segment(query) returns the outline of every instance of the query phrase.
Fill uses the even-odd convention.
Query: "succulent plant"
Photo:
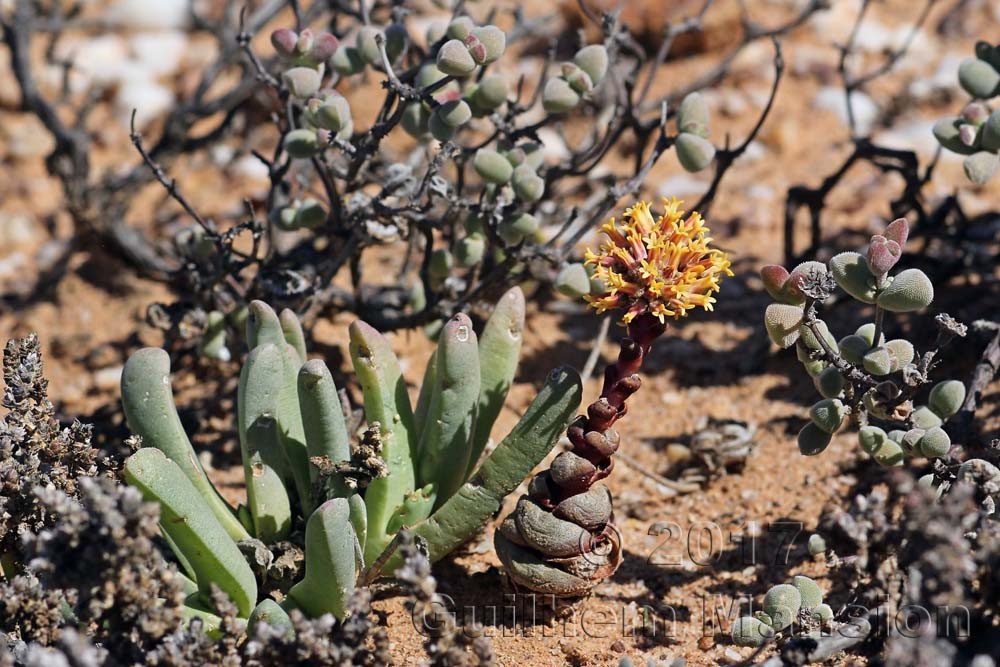
[[[547,81],[542,94],[542,101],[545,111],[554,114],[565,113],[575,108],[580,102],[583,96],[595,88],[603,79],[608,69],[609,59],[606,47],[602,44],[584,46],[576,53],[572,62],[562,63],[559,76],[551,78]]]
[[[601,481],[611,473],[621,438],[613,425],[627,412],[626,400],[640,388],[639,370],[653,342],[667,330],[666,318],[681,318],[696,306],[710,309],[723,277],[730,274],[727,255],[711,247],[702,219],[696,212],[685,218],[679,200],[664,200],[665,212],[655,220],[647,203],[641,201],[626,211],[619,224],[613,219],[602,228],[608,238],[598,253],[587,251],[586,264],[593,267],[590,281],[582,264],[569,264],[561,280],[567,293],[583,296],[598,312],[612,310],[620,313],[628,335],[621,341],[618,360],[606,369],[601,394],[566,430],[571,447],[554,458],[548,469],[533,477],[513,512],[502,521],[494,537],[495,548],[509,578],[518,587],[559,597],[581,597],[617,570],[622,558],[620,538],[614,522],[611,492]],[[590,287],[593,280],[607,286],[596,294]],[[632,271],[642,261],[643,271]]]
[[[586,268],[582,263],[567,263],[560,271],[556,278],[555,286],[559,292],[572,298],[581,298],[591,293],[591,280]]]
[[[648,83],[638,95],[617,95],[617,89],[651,76],[665,53],[636,50],[626,23],[607,23],[601,42],[580,45],[571,58],[522,77],[508,47],[527,43],[526,18],[516,11],[498,27],[456,5],[445,21],[423,16],[426,8],[374,7],[340,16],[335,7],[319,6],[292,26],[271,31],[269,47],[252,34],[277,20],[278,6],[269,4],[258,20],[229,27],[232,12],[220,19],[212,35],[238,34],[237,49],[228,43],[220,56],[226,63],[210,69],[196,96],[204,97],[219,73],[241,69],[239,85],[214,101],[203,100],[198,119],[216,115],[218,99],[225,102],[218,129],[196,142],[182,142],[179,134],[168,133],[178,149],[207,150],[237,121],[249,144],[238,152],[240,164],[267,174],[266,210],[215,221],[184,205],[192,224],[180,234],[193,243],[177,244],[176,255],[147,270],[158,275],[177,258],[180,268],[168,274],[177,300],[150,308],[149,322],[168,333],[168,342],[214,356],[243,334],[238,319],[252,297],[295,310],[308,326],[328,309],[346,307],[386,329],[419,328],[434,336],[443,320],[464,306],[467,293],[494,293],[529,280],[550,289],[577,241],[615,207],[614,192],[630,190],[671,147],[688,171],[714,166],[720,180],[749,142],[730,150],[718,161],[709,136],[709,104],[695,91],[675,108],[665,92],[655,101]],[[363,283],[372,265],[358,258],[389,245],[405,251],[386,255],[397,278],[350,295],[337,280],[346,270]],[[645,144],[656,135],[656,149],[597,179],[593,175],[615,155]],[[137,130],[133,138],[147,168],[166,186],[166,171],[155,160],[177,151],[146,151]],[[568,144],[559,126],[568,120],[591,129]],[[479,233],[462,233],[465,211],[482,219]],[[590,206],[573,207],[556,200],[566,193],[590,198]],[[453,260],[445,271],[432,254],[445,247]],[[265,108],[247,115],[242,105],[252,94]],[[163,253],[125,253],[140,264]],[[426,25],[426,41],[410,37],[415,25]],[[277,146],[256,145],[274,134],[260,129],[276,130]],[[177,184],[167,190],[174,199],[188,201]],[[416,281],[421,282],[422,299],[407,298]],[[185,316],[199,322],[195,330],[177,326]],[[667,132],[670,114],[677,116],[677,132]],[[717,191],[713,187],[701,200],[709,207]],[[515,55],[535,59],[529,46]],[[661,110],[657,117],[644,113],[655,106]],[[377,92],[367,84],[378,79]]]
[[[943,424],[958,411],[965,397],[965,385],[958,380],[944,380],[932,385],[925,406],[914,402],[920,392],[931,383],[929,374],[939,349],[957,335],[963,336],[966,329],[944,313],[937,317],[939,332],[936,348],[919,356],[911,342],[903,338],[886,340],[884,323],[885,313],[905,313],[928,308],[935,294],[931,281],[921,270],[912,268],[889,274],[901,257],[909,232],[907,220],[900,218],[889,224],[883,233],[872,236],[866,252],[842,252],[825,263],[806,261],[790,271],[774,264],[760,270],[764,287],[775,301],[765,309],[764,325],[773,342],[784,349],[795,345],[797,355],[823,398],[810,408],[810,421],[798,434],[798,446],[805,456],[822,453],[847,421],[858,425],[859,447],[883,466],[901,466],[906,456],[939,457],[947,454],[952,444]],[[837,340],[825,322],[817,316],[817,308],[837,286],[857,301],[874,306],[874,321]]]
[[[992,110],[987,101],[1000,96],[1000,46],[978,41],[975,50],[975,57],[965,59],[959,66],[957,77],[962,88],[974,99],[963,110],[960,116],[942,118],[933,126],[933,133],[943,148],[965,156],[964,169],[967,177],[979,186],[990,180],[1000,167],[1000,109]]]
[[[436,64],[439,70],[445,74],[463,78],[473,73],[477,67],[494,62],[502,56],[506,45],[506,34],[494,25],[476,27],[470,18],[464,16],[455,18],[449,25],[446,34],[451,38],[442,45],[438,51]]]
[[[280,93],[287,93],[292,105],[291,126],[284,136],[282,146],[289,157],[300,160],[323,161],[336,158],[336,152],[365,150],[353,135],[352,105],[329,85],[371,66],[389,72],[391,86],[400,97],[397,112],[385,121],[386,133],[396,124],[421,143],[433,139],[443,144],[439,160],[451,158],[464,130],[486,116],[495,124],[511,92],[506,75],[486,69],[506,51],[506,34],[494,25],[478,25],[470,16],[458,15],[432,35],[429,59],[398,75],[387,70],[399,55],[391,48],[392,37],[405,44],[408,40],[405,29],[396,23],[385,29],[366,24],[355,30],[353,47],[340,44],[303,30],[301,35],[285,28],[274,32],[272,41],[288,68],[282,72]],[[542,147],[530,133],[531,142],[498,136],[468,152],[471,159],[461,161],[480,177],[469,181],[481,184],[483,194],[478,205],[466,204],[480,219],[477,229],[450,236],[447,248],[428,249],[422,299],[415,301],[427,310],[429,292],[446,293],[462,282],[455,269],[473,269],[492,260],[503,262],[512,246],[535,246],[542,203],[549,191]],[[612,60],[604,43],[581,47],[570,62],[560,64],[559,75],[548,79],[540,95],[542,106],[551,114],[570,112],[605,78]],[[679,111],[679,133],[675,144],[680,161],[690,170],[702,169],[712,160],[714,149],[708,141],[708,110],[699,94],[690,94]],[[322,202],[310,198],[290,201],[282,194],[268,219],[283,231],[333,229],[344,209],[336,201]],[[559,290],[579,296],[590,292],[590,281],[582,267],[568,265],[554,273]],[[325,46],[316,53],[313,43],[321,37]],[[328,78],[327,63],[336,74]]]
[[[681,132],[678,136],[675,144],[678,160],[684,169],[690,172],[701,171],[709,166],[715,155],[715,148],[706,138],[690,132]]]
[[[805,576],[799,575],[794,577],[791,583],[781,584],[771,587],[766,593],[762,602],[761,610],[750,616],[744,616],[735,620],[731,627],[731,637],[735,645],[758,647],[775,637],[780,633],[782,637],[793,635],[802,628],[810,629],[824,626],[833,620],[833,610],[823,602],[823,591],[814,580]]]
[[[488,456],[482,457],[518,365],[525,300],[517,287],[503,295],[478,338],[468,317],[459,313],[445,324],[427,367],[416,404],[412,404],[388,339],[360,320],[350,326],[350,356],[364,396],[365,427],[359,444],[348,431],[337,387],[322,359],[307,359],[303,331],[291,311],[277,313],[261,301],[251,303],[247,327],[248,354],[239,379],[236,420],[247,489],[247,505],[233,509],[211,484],[179,420],[171,392],[168,354],[159,348],[141,349],[128,360],[122,376],[122,397],[128,424],[143,446],[125,462],[124,479],[160,506],[163,534],[194,585],[188,606],[211,611],[211,589],[217,586],[233,600],[242,618],[276,615],[275,601],[264,596],[244,551],[286,540],[302,540],[306,558],[303,578],[286,589],[279,609],[297,609],[311,618],[330,613],[342,618],[349,598],[360,578],[393,572],[400,563],[393,538],[403,527],[426,542],[430,559],[438,560],[470,537],[500,508],[501,502],[549,452],[581,398],[579,376],[565,368],[554,370],[521,420]]]
[[[284,61],[293,66],[314,69],[320,69],[339,49],[339,42],[335,36],[327,32],[315,33],[307,28],[298,33],[290,29],[284,28],[272,31],[271,42],[277,53]]]
[[[819,533],[812,533],[807,540],[807,550],[811,556],[818,556],[824,554],[827,549],[827,544],[824,538]]]
[[[67,141],[50,109],[64,104],[55,90],[21,91],[55,143],[58,159],[47,163],[67,194],[76,232],[107,248],[142,273],[164,278],[171,296],[147,309],[149,323],[167,333],[165,345],[215,356],[224,338],[239,340],[243,327],[236,322],[252,297],[295,310],[310,328],[316,317],[345,308],[390,330],[429,327],[464,307],[466,294],[495,293],[529,281],[548,289],[575,243],[609,215],[621,192],[632,191],[672,147],[688,169],[712,163],[720,183],[759,132],[772,108],[780,72],[744,142],[718,149],[724,159],[712,160],[706,102],[696,93],[675,106],[672,92],[651,84],[670,50],[642,48],[628,21],[606,20],[593,43],[580,42],[564,61],[551,64],[535,46],[535,19],[520,11],[482,11],[473,5],[440,1],[449,11],[437,12],[430,4],[368,3],[345,13],[337,3],[319,3],[305,14],[287,11],[286,3],[266,3],[249,12],[212,12],[199,24],[214,62],[196,62],[201,82],[175,103],[139,109],[129,134],[140,158],[115,178],[99,178],[91,161],[75,159],[101,142],[97,125],[84,126]],[[178,235],[197,242],[164,248],[125,215],[101,216],[112,207],[138,207],[144,198],[135,196],[153,175],[190,225]],[[198,180],[169,173],[210,153],[217,175],[259,190],[249,200],[231,201],[214,215],[203,215],[184,191]],[[39,78],[29,56],[44,47],[45,30],[14,30],[14,24],[42,27],[62,19],[53,3],[27,3],[3,21],[19,39],[7,45],[27,64],[17,87]],[[458,211],[474,211],[485,219],[485,233],[462,249],[466,260],[433,286],[426,273],[428,255],[446,244],[456,253]],[[495,182],[478,176],[472,162],[480,148],[504,155],[516,172]],[[386,251],[383,269],[397,272],[396,280],[366,280],[375,265],[359,258]],[[68,101],[65,117],[88,114],[93,94],[81,94]],[[416,279],[423,283],[425,299],[417,310],[405,296]],[[509,229],[509,220],[527,215],[538,225],[529,233]],[[347,273],[367,287],[352,293],[341,279]],[[721,190],[713,187],[701,199],[706,209]],[[666,127],[671,114],[680,119],[676,133]],[[80,84],[91,89],[100,82],[88,76]],[[712,77],[701,77],[694,87],[710,86]],[[211,330],[203,325],[209,313],[214,314]],[[299,214],[303,199],[316,200]]]
[[[748,617],[737,618],[731,628],[731,636],[734,643],[740,646],[751,646],[755,647],[760,646],[770,639],[774,636],[774,631],[768,622],[755,617]]]
[[[473,162],[473,166],[477,173],[485,180],[490,183],[502,185],[509,181],[513,173],[513,166],[509,160],[496,151],[485,149],[481,149],[477,152]]]
[[[571,62],[561,64],[558,76],[550,78],[542,91],[542,105],[549,114],[563,114],[573,110],[603,79],[608,70],[608,52],[603,44],[589,44],[578,51]],[[708,129],[709,119],[708,106],[699,92],[692,92],[685,97],[677,111],[677,135],[674,139],[674,147],[677,152],[677,159],[687,171],[695,172],[707,168],[715,157],[715,148],[708,139]]]

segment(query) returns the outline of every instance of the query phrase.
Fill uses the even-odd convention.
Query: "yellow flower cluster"
[[[641,201],[625,211],[619,226],[613,218],[600,228],[608,238],[597,253],[586,250],[586,265],[593,265],[592,276],[605,286],[604,293],[584,297],[600,313],[610,310],[623,310],[622,323],[627,324],[643,312],[649,312],[663,322],[666,317],[681,318],[696,306],[712,311],[713,294],[719,291],[721,277],[733,275],[727,253],[710,247],[711,239],[700,215],[694,211],[684,220],[685,211],[679,209],[681,201],[663,198],[665,210],[663,215],[654,220],[649,204]]]

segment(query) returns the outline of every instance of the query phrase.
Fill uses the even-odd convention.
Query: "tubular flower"
[[[593,266],[592,277],[604,285],[603,293],[585,296],[586,301],[600,313],[610,310],[623,310],[622,323],[627,324],[640,315],[647,312],[664,322],[667,317],[679,319],[698,306],[710,311],[723,276],[732,276],[729,259],[723,251],[710,247],[712,240],[701,216],[694,211],[685,219],[680,200],[663,198],[665,213],[654,220],[649,204],[641,201],[626,210],[619,225],[613,217],[600,230],[608,237],[597,253],[586,250],[586,264]]]

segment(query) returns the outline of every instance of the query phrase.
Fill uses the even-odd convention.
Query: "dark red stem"
[[[586,414],[578,417],[569,425],[567,435],[572,445],[572,452],[594,465],[585,478],[574,479],[573,484],[555,488],[556,484],[546,485],[546,491],[535,499],[550,508],[567,497],[586,491],[595,482],[608,476],[612,471],[614,462],[612,456],[619,446],[621,438],[612,427],[616,421],[627,413],[626,400],[640,388],[641,382],[638,372],[653,342],[666,331],[666,326],[653,316],[647,314],[637,317],[628,327],[628,336],[621,340],[618,360],[606,368],[601,396],[587,407]]]

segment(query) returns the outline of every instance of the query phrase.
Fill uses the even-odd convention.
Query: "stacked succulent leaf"
[[[593,267],[593,275],[570,276],[581,283],[602,285],[586,300],[597,312],[619,312],[628,334],[620,341],[617,361],[606,368],[600,396],[566,429],[570,448],[556,456],[549,468],[534,477],[512,513],[501,524],[494,538],[495,547],[510,579],[516,586],[559,597],[580,597],[614,573],[622,561],[620,537],[615,525],[610,490],[600,482],[612,472],[621,439],[614,425],[628,413],[627,401],[641,386],[640,369],[654,341],[666,332],[668,318],[679,319],[698,308],[711,309],[724,277],[732,275],[728,254],[713,246],[703,219],[694,210],[687,216],[678,200],[664,198],[664,212],[656,218],[647,202],[639,201],[626,209],[618,222],[614,217],[601,227],[606,239],[596,251],[586,250],[586,264]]]
[[[548,469],[531,478],[526,495],[521,496],[513,512],[504,519],[494,537],[495,547],[510,579],[516,586],[557,597],[576,597],[584,595],[616,571],[622,560],[620,537],[614,522],[612,496],[609,488],[601,483],[614,469],[614,454],[620,446],[620,436],[613,424],[627,413],[626,400],[640,388],[639,370],[653,341],[666,330],[666,326],[651,315],[644,315],[629,325],[629,336],[622,340],[618,361],[607,368],[601,396],[587,407],[586,414],[577,417],[566,429],[571,448],[555,457]]]
[[[734,643],[741,646],[760,646],[779,632],[789,634],[801,627],[820,627],[832,621],[834,615],[831,607],[823,602],[823,591],[813,579],[801,575],[794,577],[791,584],[780,584],[769,589],[763,598],[762,610],[753,615],[739,618],[732,624],[731,635]]]
[[[366,454],[352,444],[338,390],[326,365],[319,359],[307,360],[302,328],[290,310],[277,314],[261,301],[251,303],[246,333],[250,349],[240,376],[236,418],[247,488],[247,504],[233,510],[209,481],[180,422],[171,394],[168,353],[156,348],[141,349],[128,360],[122,378],[123,403],[130,428],[141,437],[143,446],[125,462],[125,479],[160,506],[163,533],[191,581],[190,613],[211,618],[210,592],[215,585],[233,600],[242,616],[290,627],[285,614],[294,607],[313,617],[328,613],[343,618],[346,602],[365,568],[391,573],[401,562],[390,544],[398,530],[408,528],[427,542],[431,560],[439,559],[467,539],[498,511],[501,502],[549,451],[581,399],[580,379],[569,369],[554,370],[519,423],[495,449],[479,464],[511,383],[519,357],[524,314],[524,297],[516,287],[501,298],[478,339],[468,316],[457,314],[442,329],[438,346],[428,364],[417,402],[413,406],[389,341],[366,323],[357,321],[350,326],[350,354],[364,397],[365,445],[378,451],[377,463],[361,460]],[[258,582],[241,549],[251,537],[267,545],[287,539],[304,544],[305,567],[303,579],[274,599],[258,600]]]
[[[981,185],[987,182],[1000,168],[1000,109],[992,110],[987,101],[1000,95],[1000,45],[991,45],[986,42],[977,42],[975,49],[976,57],[963,60],[958,71],[958,80],[963,89],[975,99],[963,109],[961,116],[943,118],[934,125],[933,132],[940,144],[946,149],[967,156],[964,161],[965,173],[970,180]]]
[[[935,353],[917,355],[911,342],[903,338],[887,340],[882,332],[885,314],[910,312],[929,307],[935,294],[929,277],[918,269],[906,269],[890,276],[889,272],[901,257],[910,230],[905,219],[898,219],[870,240],[866,253],[844,252],[833,257],[828,265],[814,261],[804,262],[790,272],[782,266],[770,265],[760,271],[766,290],[778,302],[770,305],[765,312],[765,326],[772,340],[783,349],[795,345],[797,355],[823,398],[810,409],[810,421],[798,434],[798,446],[804,455],[815,455],[826,449],[832,438],[849,420],[859,424],[858,440],[861,448],[883,466],[901,465],[906,456],[942,457],[952,444],[943,424],[958,411],[965,397],[965,385],[955,380],[940,381],[931,389],[925,405],[914,404],[915,395],[929,382],[926,377]],[[874,306],[874,321],[837,341],[825,322],[816,316],[816,307],[828,296],[834,283],[859,302]]]

